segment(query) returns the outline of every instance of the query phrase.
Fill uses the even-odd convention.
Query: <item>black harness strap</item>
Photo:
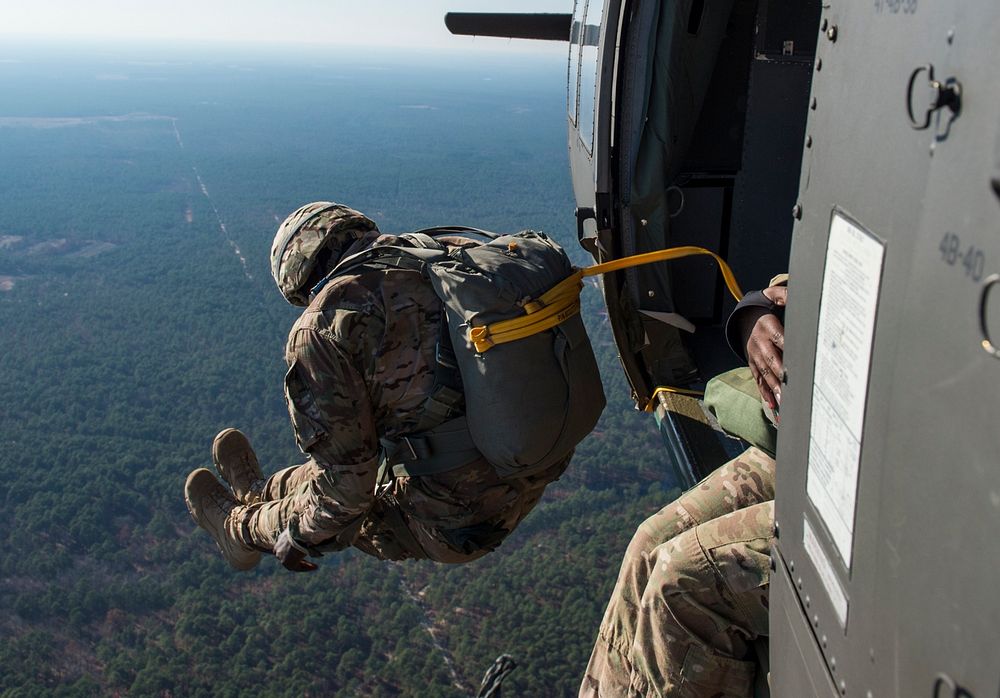
[[[396,477],[406,476],[415,477],[442,473],[459,468],[481,457],[480,453],[473,442],[465,416],[461,416],[439,425],[433,429],[422,433],[403,437],[386,451],[386,465]]]

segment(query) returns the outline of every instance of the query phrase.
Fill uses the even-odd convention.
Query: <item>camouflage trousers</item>
[[[459,469],[424,478],[398,477],[364,498],[365,513],[353,525],[337,532],[335,548],[317,548],[324,551],[352,546],[381,560],[426,559],[446,563],[465,563],[479,558],[496,548],[502,541],[538,503],[547,485],[561,474],[569,462],[571,454],[539,475],[513,479],[500,479],[491,465],[481,458]],[[247,544],[263,550],[271,550],[280,534],[298,512],[323,506],[328,475],[314,460],[304,464],[286,468],[275,473],[266,481],[259,502],[250,506],[236,534]],[[369,464],[373,475],[378,466],[374,461]]]
[[[580,691],[580,696],[661,696],[683,698],[750,698],[756,665],[747,659],[752,641],[768,631],[769,554],[773,530],[774,461],[762,451],[752,447],[641,524],[627,549]]]
[[[272,549],[278,536],[288,525],[297,512],[320,501],[324,471],[313,460],[304,464],[280,470],[267,479],[258,503],[251,506],[245,527],[247,542],[261,549]],[[416,522],[406,520],[391,504],[391,495],[386,492],[374,500],[367,516],[339,535],[339,539],[353,540],[353,545],[366,552],[383,559],[397,560],[428,557],[427,548],[437,553],[434,557],[448,557],[449,550],[429,535],[429,531],[419,531],[416,537],[410,527],[416,528]],[[373,537],[378,539],[377,549],[373,544]],[[424,538],[424,546],[416,539]]]

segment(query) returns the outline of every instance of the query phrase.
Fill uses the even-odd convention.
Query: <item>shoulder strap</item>
[[[422,406],[426,419],[421,421],[434,426],[414,435],[405,436],[397,442],[382,444],[386,450],[386,470],[390,469],[395,476],[417,476],[434,474],[456,469],[481,456],[473,441],[464,415],[459,416],[464,398],[462,383],[448,329],[446,314],[443,314],[436,350],[435,387]],[[312,289],[311,294],[317,293],[331,280],[361,267],[408,269],[424,273],[427,265],[449,257],[447,248],[422,231],[399,236],[415,247],[389,246],[373,247],[345,258],[318,284]]]
[[[404,234],[399,237],[412,243],[416,248],[440,251],[446,251],[445,247],[431,236],[422,232],[418,231],[417,232]]]
[[[363,266],[378,266],[401,269],[407,269],[423,273],[425,265],[447,256],[447,252],[443,247],[437,246],[441,249],[408,248],[396,246],[380,246],[367,249],[342,259],[327,275],[310,290],[310,296],[317,294],[324,286],[337,277]]]
[[[463,413],[464,409],[464,389],[449,331],[447,313],[443,311],[440,324],[439,335],[435,350],[434,388],[424,402],[422,423],[427,427],[418,426],[418,431],[438,425]]]
[[[498,234],[487,231],[481,229],[464,226],[437,226],[414,231],[414,234],[423,234],[432,237],[447,235],[460,236],[469,236],[474,235],[481,236],[489,240],[493,240],[500,237]]]
[[[390,246],[376,246],[359,252],[342,259],[330,272],[310,293],[316,293],[332,279],[362,265],[376,262],[385,266],[404,269],[423,270],[424,264],[431,263],[448,257],[448,249],[433,238],[438,236],[451,235],[478,235],[490,240],[496,239],[499,235],[484,230],[462,226],[440,226],[420,230],[398,236],[410,243],[414,247]]]

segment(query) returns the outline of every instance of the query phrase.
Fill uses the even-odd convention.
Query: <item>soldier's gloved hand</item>
[[[318,570],[318,565],[306,559],[309,551],[295,541],[289,527],[280,534],[274,546],[274,553],[284,567],[289,570],[297,572],[305,572]]]
[[[771,409],[776,409],[781,401],[781,384],[784,374],[783,360],[784,330],[782,323],[774,313],[766,313],[757,320],[747,342],[746,353],[749,367],[757,383],[760,394]],[[779,307],[784,307],[787,302],[787,286],[773,286],[762,291],[766,297]]]

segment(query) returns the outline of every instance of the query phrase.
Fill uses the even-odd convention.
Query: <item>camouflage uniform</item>
[[[641,524],[627,549],[580,691],[580,696],[664,696],[690,698],[750,698],[755,666],[747,657],[752,640],[768,631],[769,552],[773,531],[774,461],[761,450],[752,447]]]
[[[298,445],[311,459],[305,464],[277,472],[266,481],[260,500],[248,507],[237,525],[241,539],[255,547],[271,551],[280,533],[289,527],[295,541],[314,554],[353,546],[382,559],[429,558],[443,563],[474,560],[497,546],[538,501],[547,483],[557,478],[565,468],[570,456],[536,477],[500,480],[490,464],[481,459],[442,474],[379,480],[380,441],[391,441],[429,429],[444,420],[427,411],[427,400],[435,386],[436,351],[443,315],[442,303],[416,270],[367,270],[336,277],[316,294],[290,332],[286,350],[285,396]],[[369,229],[335,253],[343,257],[373,245],[401,245],[400,239]]]

